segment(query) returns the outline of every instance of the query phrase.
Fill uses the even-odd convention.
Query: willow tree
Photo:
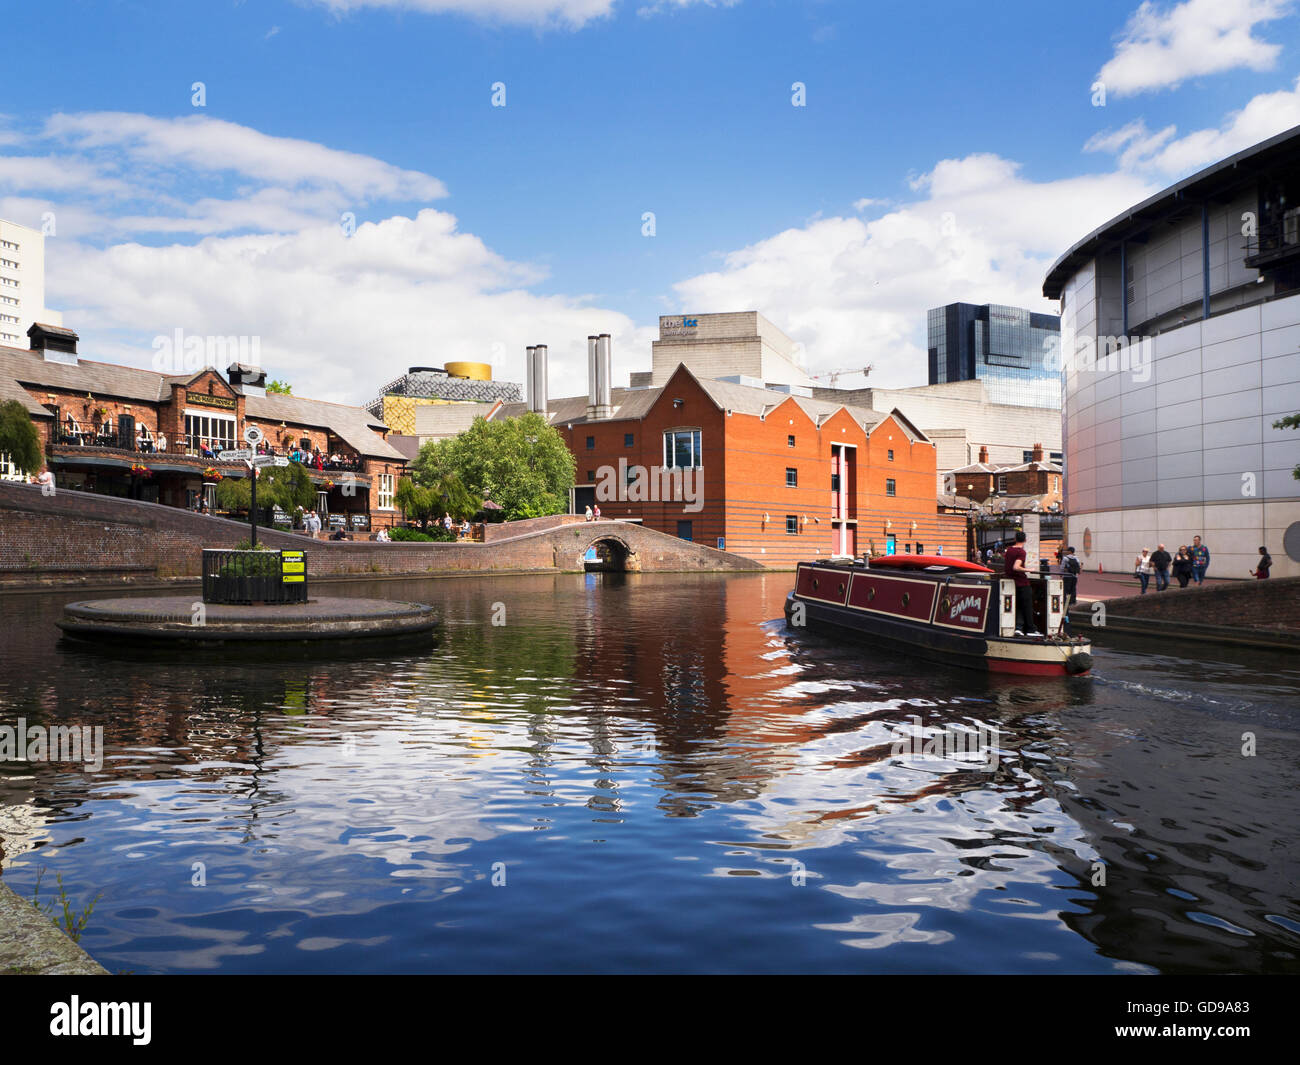
[[[40,469],[43,462],[43,452],[39,435],[25,407],[16,399],[0,404],[0,453],[7,454],[11,463],[22,473],[33,473]]]
[[[306,510],[316,503],[317,489],[304,467],[296,462],[284,467],[261,467],[258,482],[258,508],[276,506],[289,514],[299,506]],[[217,504],[227,510],[247,509],[251,503],[251,477],[234,478],[227,476],[216,485]]]

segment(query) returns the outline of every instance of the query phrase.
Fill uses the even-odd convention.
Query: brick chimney
[[[988,464],[989,458],[987,446],[981,445],[980,447],[978,460],[980,464]]]
[[[1031,461],[1036,462],[1044,462],[1044,451],[1042,443],[1034,443],[1031,453]]]

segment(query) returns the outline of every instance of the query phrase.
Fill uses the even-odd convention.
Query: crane
[[[868,376],[874,367],[874,364],[868,364],[860,369],[838,369],[815,375],[810,375],[815,380],[821,380],[825,379],[829,380],[830,387],[836,387],[839,376],[860,374],[865,377]]]

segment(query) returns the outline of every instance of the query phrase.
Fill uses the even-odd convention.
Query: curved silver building
[[[1300,462],[1300,430],[1273,428],[1277,419],[1300,411],[1300,126],[1213,165],[1137,205],[1080,240],[1055,262],[1044,281],[1043,295],[1060,301],[1067,536],[1089,568],[1128,572],[1139,549],[1164,543],[1171,554],[1199,534],[1212,553],[1209,577],[1249,578],[1263,544],[1274,558],[1273,576],[1300,575],[1300,482],[1291,473]]]

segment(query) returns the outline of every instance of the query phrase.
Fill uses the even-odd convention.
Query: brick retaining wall
[[[248,525],[157,504],[65,490],[47,498],[36,485],[0,481],[0,584],[98,575],[157,578],[197,576],[203,547],[232,547],[248,536]],[[303,535],[259,528],[259,539],[271,547],[309,548],[312,575],[486,572],[503,570],[578,571],[588,544],[602,537],[617,539],[632,552],[630,568],[652,571],[756,570],[762,567],[748,559],[694,544],[636,525],[613,522],[579,523],[484,543],[397,543],[312,541]]]
[[[1160,593],[1152,591],[1144,596],[1131,596],[1106,600],[1108,616],[1210,625],[1230,628],[1281,629],[1300,632],[1300,576],[1204,585],[1199,588],[1172,590]]]

